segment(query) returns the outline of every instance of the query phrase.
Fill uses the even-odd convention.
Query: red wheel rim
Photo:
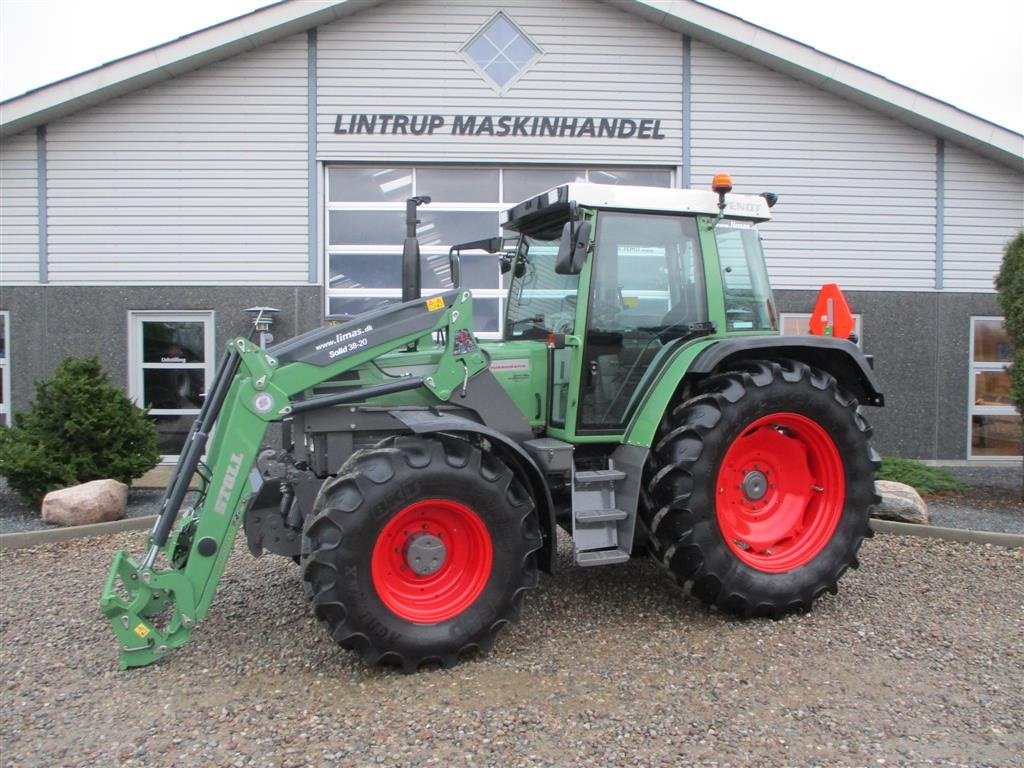
[[[401,618],[420,624],[432,624],[453,618],[469,607],[481,593],[491,574],[493,558],[491,537],[485,524],[475,512],[462,504],[446,499],[431,499],[414,503],[401,510],[385,525],[374,546],[371,562],[373,584],[379,597],[390,610]]]
[[[811,419],[795,413],[777,413],[758,419],[749,425],[727,450],[717,477],[716,512],[719,527],[728,546],[741,561],[762,572],[783,573],[807,564],[821,552],[830,540],[841,518],[845,501],[845,475],[842,460],[834,442],[824,429]]]

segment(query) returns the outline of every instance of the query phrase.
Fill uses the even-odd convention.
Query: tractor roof
[[[676,213],[718,215],[718,195],[712,191],[583,183],[569,183],[551,189],[544,193],[521,202],[504,213],[502,227],[513,230],[543,228],[549,224],[566,221],[572,206],[639,212]],[[759,195],[726,194],[725,214],[727,218],[751,221],[766,221],[770,219],[769,207],[765,198]]]

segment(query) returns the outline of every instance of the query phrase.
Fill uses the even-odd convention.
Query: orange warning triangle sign
[[[823,285],[813,309],[809,325],[811,335],[830,336],[843,339],[847,339],[854,330],[854,319],[847,302],[837,283]]]

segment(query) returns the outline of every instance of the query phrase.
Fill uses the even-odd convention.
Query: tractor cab
[[[600,439],[623,434],[637,407],[676,350],[702,337],[721,334],[776,334],[777,320],[755,223],[771,219],[766,197],[707,192],[573,183],[564,185],[518,204],[507,212],[504,228],[519,234],[518,244],[505,261],[510,274],[504,336],[507,342],[529,341],[550,347],[547,427],[561,437],[590,436]]]

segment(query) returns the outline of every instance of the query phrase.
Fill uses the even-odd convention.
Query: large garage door
[[[405,236],[405,200],[414,195],[430,195],[432,203],[419,209],[422,283],[425,295],[451,286],[447,255],[451,245],[499,234],[499,212],[522,200],[568,181],[669,187],[672,183],[672,170],[651,168],[593,168],[399,167],[327,166],[327,265],[326,313],[330,317],[354,315],[401,299],[401,247]],[[466,256],[461,263],[463,285],[472,289],[475,297],[474,316],[482,337],[499,337],[501,329],[503,283],[495,256]]]

